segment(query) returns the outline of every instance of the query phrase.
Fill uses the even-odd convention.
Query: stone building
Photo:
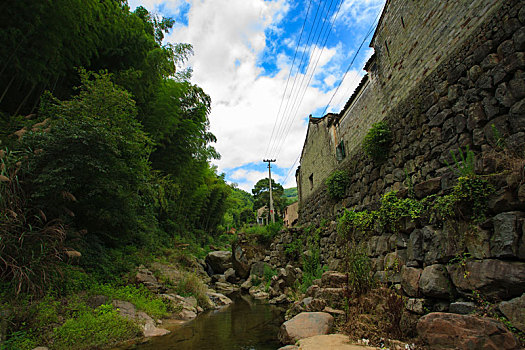
[[[336,114],[328,114],[321,118],[310,117],[307,134],[300,160],[300,167],[296,175],[298,187],[300,206],[304,206],[308,198],[323,185],[326,178],[337,168],[342,167],[350,154],[359,149],[364,136],[373,124],[386,118],[400,103],[410,99],[415,89],[442,64],[451,58],[455,51],[469,41],[482,24],[487,22],[502,5],[505,1],[483,0],[426,1],[396,0],[387,0],[376,30],[370,43],[375,52],[365,66],[366,74],[340,113]]]

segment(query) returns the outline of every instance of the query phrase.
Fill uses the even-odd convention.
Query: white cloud
[[[212,111],[210,116],[211,130],[218,138],[216,147],[223,156],[217,163],[221,171],[256,162],[262,162],[279,107],[291,64],[290,59],[284,55],[277,55],[278,72],[273,77],[261,76],[262,70],[258,65],[258,59],[265,49],[266,31],[276,27],[289,8],[285,0],[268,1],[256,0],[193,0],[188,16],[188,26],[178,26],[168,38],[172,42],[188,42],[194,45],[195,56],[189,61],[194,70],[193,81],[202,87],[212,98]],[[285,148],[279,153],[278,167],[291,167],[303,145],[306,130],[304,120],[312,111],[327,103],[329,95],[314,88],[307,88],[301,108],[289,106],[287,116],[296,116],[293,120],[289,120],[280,134],[284,135],[284,130],[289,130]],[[256,172],[245,172],[237,171],[229,176],[237,180],[256,181],[265,176]],[[335,49],[325,49],[317,69],[328,63],[335,54]],[[239,187],[243,187],[243,181],[239,181]],[[302,93],[297,98],[298,103]]]
[[[289,0],[130,0],[131,7],[141,4],[151,11],[157,11],[162,7],[176,13],[182,4],[190,4],[187,16],[188,24],[176,23],[175,27],[165,40],[173,42],[186,42],[193,45],[195,54],[187,63],[193,67],[194,74],[192,81],[202,87],[212,98],[212,110],[210,116],[211,131],[217,136],[218,141],[215,146],[222,156],[221,160],[216,161],[220,172],[229,171],[229,178],[234,179],[242,189],[250,191],[257,180],[267,177],[267,172],[247,169],[246,164],[262,163],[263,157],[277,157],[276,172],[271,175],[277,181],[285,181],[287,170],[300,154],[305,138],[308,115],[326,106],[346,68],[346,63],[353,52],[340,43],[324,48],[309,88],[305,86],[309,78],[302,75],[297,76],[297,84],[303,81],[304,90],[294,94],[287,108],[285,100],[274,135],[273,152],[266,152],[289,74],[293,58],[280,51],[274,52],[275,46],[267,47],[267,35],[276,35],[289,50],[295,50],[297,34],[285,33],[291,37],[280,37],[284,30],[280,23],[292,7],[301,5]],[[384,0],[345,0],[338,22],[347,23],[370,15],[369,8],[382,4]],[[359,82],[362,75],[361,66],[349,72],[333,101],[330,111],[339,111]],[[267,76],[260,64],[263,57],[275,60],[276,71]],[[310,46],[309,54],[314,66],[323,47]],[[295,169],[291,169],[284,187],[295,187]],[[289,85],[290,90],[297,69],[295,65]]]

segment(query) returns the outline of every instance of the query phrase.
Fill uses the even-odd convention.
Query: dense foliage
[[[325,183],[329,194],[332,199],[339,200],[343,198],[345,194],[348,185],[350,181],[348,174],[344,171],[340,170],[341,171],[335,171],[326,179]]]
[[[2,8],[0,38],[0,144],[3,164],[0,185],[2,213],[0,251],[4,260],[0,272],[0,278],[15,291],[43,291],[50,285],[58,286],[52,277],[64,258],[64,246],[82,252],[80,264],[102,280],[116,279],[139,261],[141,256],[160,247],[187,242],[206,244],[220,233],[226,209],[236,204],[229,199],[232,189],[208,160],[220,157],[210,144],[216,140],[209,130],[210,97],[199,87],[190,82],[191,70],[181,70],[182,63],[193,53],[190,44],[163,44],[163,36],[174,24],[173,19],[156,17],[140,6],[132,13],[124,0],[61,0],[50,2],[22,0]],[[244,213],[245,221],[251,221],[250,216]],[[240,211],[236,219],[240,223]]]
[[[378,162],[383,161],[387,157],[389,149],[392,139],[391,130],[389,126],[386,122],[379,122],[373,124],[371,128],[367,133],[364,138],[363,143],[363,149],[366,154],[371,157],[374,161]]]

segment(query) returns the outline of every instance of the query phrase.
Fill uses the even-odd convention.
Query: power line
[[[272,140],[277,122],[282,106],[288,87],[289,82],[293,69],[296,57],[300,44],[302,37],[303,32],[306,24],[309,12],[311,6],[312,0],[310,0],[301,31],[298,43],[297,44],[295,51],[294,56],[285,87],[279,108],[275,120],[270,138],[266,149],[265,154],[267,154],[269,150],[271,140]]]
[[[310,42],[310,38],[313,30],[315,26],[321,3],[321,0],[318,4],[312,25],[312,28],[309,33],[306,43],[305,48],[301,56],[301,59],[299,64],[299,68],[294,78],[294,81],[292,85],[291,92],[290,96],[291,96],[294,90],[297,79],[297,76],[300,72],[300,67],[301,67],[304,60],[304,56]],[[271,155],[274,151],[275,143],[276,142],[278,138],[276,136],[272,141],[272,143],[270,147],[270,153]],[[278,127],[277,135],[281,134],[280,133],[281,127],[283,120],[281,120]],[[289,102],[290,102],[290,98],[286,101],[285,112],[288,108]]]
[[[286,132],[289,127],[287,126],[288,122],[293,122],[293,111],[296,105],[298,97],[301,95],[301,90],[309,88],[307,84],[304,88],[303,84],[310,71],[311,71],[311,75],[315,73],[315,68],[313,71],[309,68],[313,67],[313,62],[315,58],[315,53],[317,49],[320,40],[324,31],[324,29],[327,21],[323,21],[322,25],[315,29],[314,36],[315,38],[317,31],[320,27],[319,36],[318,34],[315,43],[310,47],[313,47],[313,53],[310,48],[308,54],[309,55],[308,64],[304,74],[300,79],[299,88],[298,86],[297,92],[293,98],[293,101],[287,114],[287,110],[285,110],[283,122],[283,127],[279,134],[278,134],[276,147],[274,148],[274,152],[278,152],[283,142],[281,141],[285,138]],[[330,4],[326,13],[329,14],[334,0],[331,0]],[[310,57],[311,51],[312,53]],[[324,5],[323,8],[324,11]]]
[[[286,143],[285,142],[288,136],[290,130],[296,117],[305,95],[311,80],[315,74],[315,71],[326,45],[326,43],[330,35],[343,3],[345,0],[341,0],[338,8],[336,12],[326,36],[325,37],[323,42],[322,47],[316,61],[315,65],[313,69],[306,85],[303,91],[301,98],[293,115],[290,120],[287,130],[281,143],[278,149],[277,155],[278,153],[279,155],[282,149],[282,145]]]

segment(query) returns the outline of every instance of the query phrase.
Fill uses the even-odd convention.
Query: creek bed
[[[188,350],[192,349],[207,350],[274,350],[280,347],[277,337],[279,328],[284,320],[283,309],[257,301],[246,295],[233,298],[234,303],[220,310],[212,310],[201,314],[195,319],[180,326],[170,327],[171,333],[165,336],[150,339],[147,343],[138,344],[126,349]]]

